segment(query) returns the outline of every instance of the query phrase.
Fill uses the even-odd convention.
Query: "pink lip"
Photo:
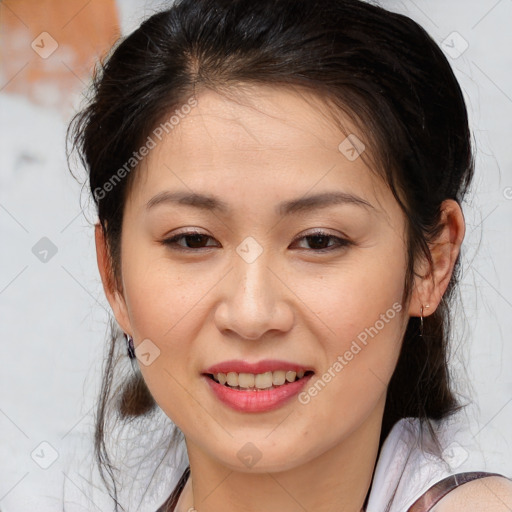
[[[259,374],[271,371],[276,371],[280,370],[289,371],[304,371],[313,370],[313,369],[296,363],[280,360],[263,360],[256,363],[251,363],[241,360],[230,360],[212,366],[203,371],[203,374],[229,373],[230,372]]]
[[[282,406],[290,400],[300,392],[314,374],[310,374],[292,383],[288,383],[269,390],[237,390],[221,384],[217,382],[205,375],[203,376],[212,391],[221,402],[233,409],[242,412],[250,412],[254,413],[274,410]],[[215,370],[218,367],[211,367]]]

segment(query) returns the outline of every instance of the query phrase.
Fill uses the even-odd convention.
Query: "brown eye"
[[[301,240],[307,240],[311,250],[318,252],[324,252],[344,247],[351,245],[350,241],[344,238],[339,237],[320,231],[300,237],[294,240],[293,244]],[[334,242],[331,245],[330,242]]]
[[[213,247],[204,244],[210,239],[213,240],[213,238],[208,235],[201,233],[192,231],[190,232],[181,233],[170,238],[162,241],[162,245],[163,244],[177,250],[190,250],[206,248]],[[183,239],[185,240],[185,244],[177,243]]]

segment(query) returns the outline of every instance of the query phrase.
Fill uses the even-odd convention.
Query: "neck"
[[[271,512],[315,510],[315,512],[361,512],[370,486],[377,457],[382,420],[383,404],[372,415],[347,437],[327,451],[290,470],[277,472],[267,471],[258,473],[237,471],[223,465],[216,459],[210,458],[198,446],[187,440],[187,445],[191,473],[176,508],[176,512],[188,512],[191,508],[201,512],[231,512],[243,510],[249,512],[265,511]]]

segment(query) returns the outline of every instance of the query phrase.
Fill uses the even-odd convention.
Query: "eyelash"
[[[337,246],[333,245],[326,248],[318,249],[309,249],[312,251],[319,253],[325,253],[337,249],[342,249],[354,244],[347,239],[332,235],[323,231],[317,231],[306,235],[295,238],[292,242],[292,244],[303,239],[321,237],[331,239],[337,241]],[[179,239],[195,236],[199,236],[209,238],[214,238],[203,233],[195,231],[189,231],[187,232],[181,233],[170,238],[166,239],[161,242],[164,245],[169,247],[174,250],[189,252],[197,252],[198,250],[207,249],[214,246],[194,248],[180,246],[177,242]]]

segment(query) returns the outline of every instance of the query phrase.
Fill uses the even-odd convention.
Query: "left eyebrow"
[[[345,192],[326,192],[281,202],[276,207],[276,214],[282,216],[287,216],[340,204],[350,204],[366,208],[375,210],[374,206],[364,199],[356,195]],[[160,204],[165,204],[174,203],[189,206],[208,211],[216,211],[226,215],[230,214],[231,210],[227,203],[215,197],[196,193],[162,191],[149,200],[146,205],[146,210],[149,210]]]
[[[370,203],[364,199],[354,194],[343,192],[327,192],[303,197],[301,198],[283,202],[277,206],[277,213],[282,216],[290,215],[296,213],[301,213],[315,209],[327,207],[340,204],[351,204],[375,210],[375,207]]]

